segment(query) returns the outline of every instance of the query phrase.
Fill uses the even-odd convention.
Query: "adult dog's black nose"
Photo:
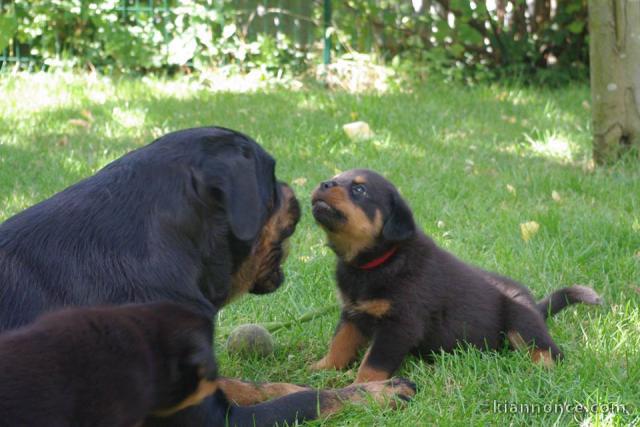
[[[327,190],[331,188],[336,186],[338,184],[334,181],[333,180],[329,181],[325,181],[320,184],[321,189],[323,190]]]

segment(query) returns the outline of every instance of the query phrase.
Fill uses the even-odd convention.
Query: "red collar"
[[[389,250],[379,257],[372,260],[364,264],[356,267],[363,270],[370,270],[376,268],[384,263],[395,254],[398,248],[395,246]]]

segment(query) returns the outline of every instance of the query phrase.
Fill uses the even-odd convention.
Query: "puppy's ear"
[[[398,242],[406,240],[414,236],[416,231],[416,228],[412,213],[409,207],[403,199],[396,193],[394,193],[391,199],[391,211],[389,216],[385,222],[382,230],[382,234],[385,240],[393,242]]]
[[[205,345],[194,349],[187,357],[186,364],[191,367],[194,368],[200,378],[204,378],[208,380],[215,380],[218,376],[218,370],[212,347],[208,345]]]
[[[196,190],[200,199],[206,201],[212,198],[224,206],[232,233],[238,239],[244,241],[251,241],[255,239],[266,219],[269,197],[273,197],[274,178],[273,173],[273,159],[254,158],[258,154],[253,152],[249,147],[238,147],[231,153],[225,153],[205,162],[198,168],[192,171],[193,178]],[[260,162],[270,162],[270,165],[261,165]]]

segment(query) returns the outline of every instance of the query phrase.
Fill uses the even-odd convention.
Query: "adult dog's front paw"
[[[355,402],[365,402],[369,396],[379,404],[388,405],[394,409],[401,407],[404,403],[409,401],[416,395],[416,384],[404,378],[397,377],[387,380],[356,384],[347,387],[342,391],[348,395],[349,400]]]

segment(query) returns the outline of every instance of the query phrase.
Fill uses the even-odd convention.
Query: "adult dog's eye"
[[[366,188],[364,185],[360,184],[356,184],[352,186],[352,191],[354,195],[364,195],[366,192]]]

